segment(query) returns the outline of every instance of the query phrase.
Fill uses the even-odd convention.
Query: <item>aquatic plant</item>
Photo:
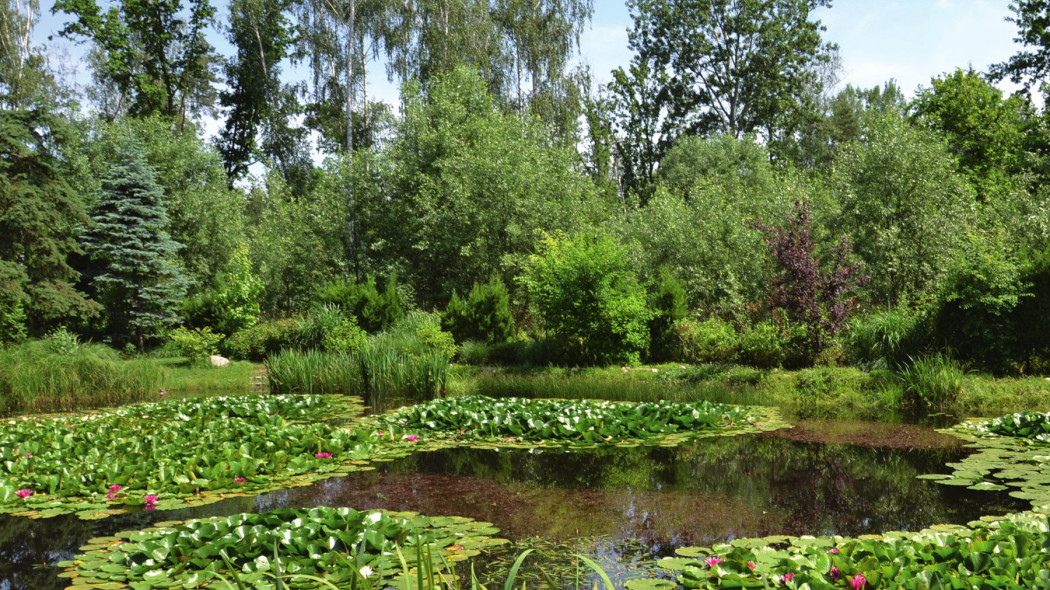
[[[38,517],[75,512],[83,518],[96,518],[138,507],[166,509],[216,501],[225,496],[287,487],[342,473],[369,468],[366,461],[374,457],[403,455],[409,451],[390,444],[386,451],[372,434],[340,428],[321,419],[356,416],[363,409],[358,400],[333,396],[245,396],[203,398],[124,407],[116,410],[72,416],[30,417],[8,420],[0,432],[0,513],[13,512]]]
[[[115,537],[92,538],[75,559],[57,564],[66,569],[61,575],[78,587],[150,589],[154,588],[218,586],[228,577],[227,563],[232,566],[237,587],[257,589],[281,587],[278,576],[285,579],[285,587],[314,588],[325,586],[348,587],[363,580],[362,587],[381,587],[415,573],[417,565],[438,572],[444,565],[478,554],[482,549],[503,544],[508,541],[492,537],[499,531],[487,523],[459,517],[425,517],[418,514],[319,507],[310,509],[283,509],[261,514],[243,514],[182,522],[165,523],[144,530],[118,533]],[[408,545],[412,550],[401,552],[400,545]]]

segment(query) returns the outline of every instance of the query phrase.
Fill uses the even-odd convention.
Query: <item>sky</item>
[[[990,64],[1004,61],[1021,48],[1013,42],[1017,26],[1004,20],[1010,13],[1007,0],[833,0],[832,7],[819,9],[814,16],[826,26],[825,40],[838,44],[842,64],[841,83],[867,88],[895,79],[906,96],[911,96],[920,85],[930,86],[930,79],[959,67],[985,71]],[[590,67],[594,78],[599,83],[608,82],[612,69],[627,65],[632,57],[627,42],[631,21],[625,0],[594,0],[594,17],[580,39],[580,61]],[[369,95],[397,105],[398,89],[386,81],[383,64],[374,62],[369,69]],[[63,23],[64,15],[52,16],[49,11],[54,0],[41,0],[42,18],[35,35],[42,44]],[[50,44],[74,57],[69,63],[75,64],[82,47],[57,38]],[[76,77],[82,84],[88,80],[82,64]],[[1014,89],[1007,83],[1000,86],[1007,91]]]

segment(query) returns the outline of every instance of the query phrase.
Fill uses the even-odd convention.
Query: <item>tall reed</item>
[[[57,347],[45,340],[29,342],[0,350],[0,413],[53,412],[124,404],[153,399],[163,376],[150,365],[123,361],[117,352],[105,346],[91,343]]]

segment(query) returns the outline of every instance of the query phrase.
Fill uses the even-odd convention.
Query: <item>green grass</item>
[[[125,361],[131,366],[139,366],[160,373],[160,383],[158,387],[162,387],[173,397],[187,397],[210,393],[248,393],[259,388],[252,387],[256,376],[263,376],[262,382],[265,386],[265,370],[262,364],[244,361],[231,361],[230,366],[220,367],[196,363],[191,365],[185,357],[152,359],[144,358]]]
[[[32,341],[0,350],[0,413],[5,414],[55,412],[120,405],[151,399],[162,384],[162,375],[150,366],[132,364],[122,360],[116,351],[99,344],[74,344],[60,349],[48,341]]]

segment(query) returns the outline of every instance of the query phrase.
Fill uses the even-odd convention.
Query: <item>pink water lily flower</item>
[[[118,484],[113,484],[109,486],[108,487],[109,491],[114,493],[119,492],[122,488],[122,486]]]
[[[23,455],[27,458],[28,458],[32,457],[32,453],[28,452]]]
[[[405,439],[409,442],[415,442],[419,440],[419,436],[414,434],[412,434],[405,437]]]
[[[840,571],[836,566],[832,566],[829,571],[829,575],[833,580],[837,580],[841,577]]]
[[[33,491],[29,489],[21,489],[17,491],[16,490],[15,495],[20,498],[25,499],[32,495]]]
[[[332,454],[328,452],[319,452],[314,454],[315,458],[332,458]]]
[[[155,506],[157,502],[159,497],[156,495],[145,495],[143,499],[147,507],[151,506]]]
[[[115,499],[116,495],[115,493],[111,492],[108,493],[104,495],[109,499]]]
[[[858,574],[850,579],[850,584],[853,590],[859,590],[864,587],[867,581],[863,574]]]
[[[752,570],[755,570],[756,568],[756,564],[752,561],[748,561],[747,563],[748,567]]]
[[[245,478],[243,477],[235,477],[233,481],[236,483],[243,483],[245,482]]]
[[[793,580],[794,574],[795,573],[789,572],[784,574],[782,578],[785,583],[790,582]]]
[[[841,551],[836,547],[833,547],[829,549],[828,548],[827,553],[833,554],[837,554]]]
[[[725,561],[724,558],[713,556],[705,559],[704,561],[710,568]]]

